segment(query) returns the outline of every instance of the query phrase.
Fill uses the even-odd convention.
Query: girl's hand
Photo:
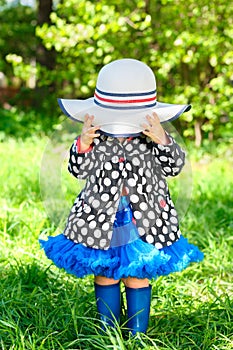
[[[80,137],[80,151],[84,151],[88,149],[91,145],[93,143],[93,139],[96,137],[100,136],[100,134],[96,133],[97,129],[98,131],[100,127],[98,126],[92,126],[93,124],[94,117],[95,116],[86,114],[84,118],[84,122],[82,130]]]
[[[142,126],[144,130],[142,131],[145,135],[149,137],[156,143],[164,144],[165,145],[170,143],[170,141],[168,137],[160,123],[160,121],[157,114],[154,112],[153,111],[152,116],[148,115],[146,117],[148,124],[142,124]]]

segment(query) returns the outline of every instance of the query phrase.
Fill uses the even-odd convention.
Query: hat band
[[[154,107],[156,104],[156,90],[151,91],[147,92],[137,93],[115,93],[105,92],[100,90],[96,88],[94,96],[94,103],[99,106],[105,108],[122,110],[131,109],[140,109]]]

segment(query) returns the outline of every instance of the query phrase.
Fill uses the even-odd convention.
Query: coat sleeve
[[[181,148],[176,142],[172,136],[168,134],[169,139],[170,138],[171,142],[167,145],[158,144],[154,143],[154,148],[155,160],[157,164],[161,166],[162,173],[167,177],[171,176],[175,176],[179,174],[181,171],[185,163],[185,153]]]
[[[90,169],[92,169],[93,165],[92,151],[89,148],[88,152],[78,152],[77,145],[77,139],[75,139],[70,149],[70,153],[68,165],[68,171],[74,176],[79,179],[86,179],[90,172]]]

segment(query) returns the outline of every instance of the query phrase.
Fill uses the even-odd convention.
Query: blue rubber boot
[[[120,320],[121,304],[120,281],[119,283],[111,285],[99,285],[95,283],[95,292],[97,307],[98,313],[99,311],[101,321],[103,321],[103,325],[102,327],[105,331],[104,323],[108,326],[115,327],[117,322],[119,323]]]
[[[141,288],[133,288],[125,287],[126,291],[127,307],[128,318],[127,327],[134,336],[137,332],[146,333],[148,326],[150,313],[151,293],[151,286]]]

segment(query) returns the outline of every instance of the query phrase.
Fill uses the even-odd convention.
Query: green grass
[[[78,182],[66,173],[66,163],[62,160],[60,165],[61,171],[56,174],[42,172],[41,187],[39,180],[42,156],[48,141],[45,137],[40,139],[35,137],[24,141],[6,140],[0,144],[1,160],[0,177],[1,181],[0,246],[0,350],[6,350],[111,349],[151,349],[198,350],[233,349],[233,269],[232,265],[233,247],[233,200],[232,191],[233,179],[232,174],[233,150],[228,148],[220,153],[216,151],[217,157],[192,150],[191,155],[192,177],[192,195],[188,209],[181,222],[181,228],[184,235],[203,250],[206,259],[200,264],[194,264],[181,273],[159,278],[152,282],[153,292],[150,323],[147,335],[142,335],[140,339],[128,338],[123,327],[101,335],[97,318],[93,286],[93,278],[77,279],[52,265],[45,257],[38,244],[39,235],[55,234],[61,231],[63,223],[57,222],[58,213],[67,212],[79,188]],[[57,200],[52,211],[45,210],[41,194],[45,197],[46,187],[43,181],[45,175],[51,180],[52,188],[62,192],[62,197]],[[177,195],[177,182],[171,184],[172,191]],[[67,137],[62,142],[66,148],[70,141]],[[60,207],[59,200],[63,201]]]

